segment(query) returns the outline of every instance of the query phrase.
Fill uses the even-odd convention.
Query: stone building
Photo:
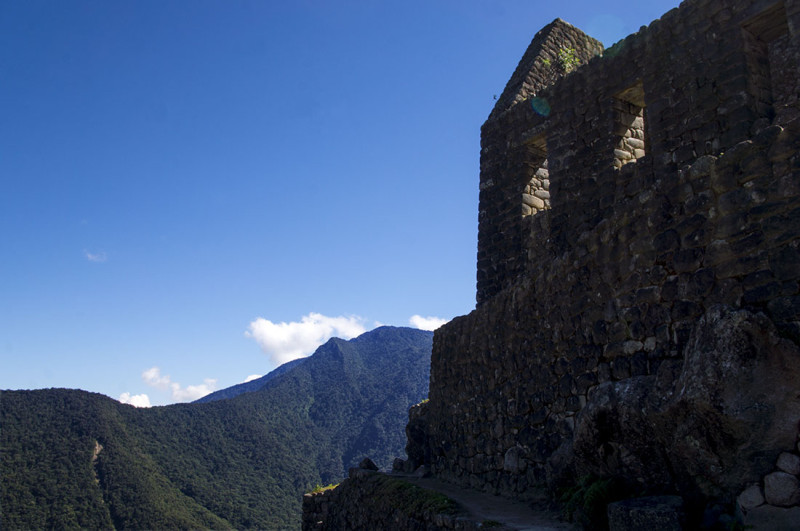
[[[537,33],[482,129],[476,309],[435,332],[429,401],[411,416],[409,451],[414,465],[426,463],[441,479],[522,499],[536,486],[568,483],[586,474],[617,475],[659,491],[679,491],[695,499],[732,498],[753,484],[762,488],[782,452],[797,454],[800,376],[800,161],[798,150],[800,123],[800,0],[690,0],[609,49],[559,19]]]
[[[800,310],[800,0],[690,0],[608,49],[566,22],[556,20],[537,33],[481,130],[480,190],[476,309],[435,331],[429,401],[411,410],[407,469],[426,464],[435,476],[453,483],[524,500],[542,486],[556,489],[589,475],[621,478],[640,491],[681,494],[696,515],[710,499],[728,503],[753,517],[777,510],[783,518],[799,517]]]

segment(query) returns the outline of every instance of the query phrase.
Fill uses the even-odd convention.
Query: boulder
[[[647,486],[676,489],[688,496],[729,496],[741,491],[743,486],[755,483],[772,470],[780,451],[794,449],[800,412],[797,384],[800,379],[800,348],[791,341],[780,337],[774,325],[764,314],[717,305],[705,312],[693,327],[684,351],[682,365],[663,363],[655,376],[643,376],[602,384],[589,394],[586,405],[576,417],[572,450],[577,474],[616,475],[633,478]]]
[[[784,472],[794,475],[800,475],[800,456],[787,452],[783,452],[778,458],[777,465],[776,463],[777,468]]]
[[[761,505],[766,501],[759,485],[758,484],[754,484],[744,490],[737,498],[737,503],[740,509],[747,511]]]
[[[793,448],[797,434],[797,422],[800,417],[800,400],[796,390],[800,375],[800,350],[794,343],[779,336],[774,324],[763,314],[717,306],[708,310],[699,320],[692,332],[684,352],[683,369],[675,385],[673,398],[664,410],[661,435],[672,465],[683,482],[695,483],[704,494],[715,495],[735,492],[744,485],[755,482],[771,471],[780,450]]]
[[[743,524],[747,529],[775,531],[797,531],[800,520],[800,507],[784,508],[776,507],[769,505],[762,505],[747,512],[743,519]]]
[[[771,505],[783,507],[788,507],[800,504],[800,482],[796,476],[780,471],[765,476],[764,481],[764,490],[766,501]]]
[[[573,448],[577,475],[616,476],[640,478],[651,487],[669,487],[671,479],[663,449],[658,447],[653,422],[657,415],[659,404],[653,400],[653,388],[656,384],[656,376],[642,376],[601,384],[591,393],[587,403],[578,416],[575,425]]]

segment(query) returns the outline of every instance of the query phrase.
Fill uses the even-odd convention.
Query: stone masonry
[[[523,499],[537,486],[555,487],[584,473],[619,475],[643,486],[702,498],[715,497],[730,501],[755,484],[763,493],[766,477],[792,482],[772,472],[779,457],[796,451],[800,405],[796,390],[800,375],[800,149],[800,0],[690,0],[608,49],[560,19],[538,32],[482,129],[476,309],[437,330],[434,340],[429,401],[413,412],[408,467],[426,464],[436,476],[458,484]],[[800,490],[786,494],[795,506]]]

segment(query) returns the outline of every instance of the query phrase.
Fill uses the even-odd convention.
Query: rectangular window
[[[614,120],[614,133],[616,140],[614,146],[614,167],[618,169],[628,163],[634,162],[645,155],[645,128],[644,115],[645,103],[642,81],[638,82],[614,96],[612,103]]]
[[[784,124],[800,116],[800,75],[798,75],[797,62],[800,52],[797,45],[789,36],[785,6],[783,2],[779,2],[743,24],[748,71],[748,89],[759,116],[773,123]]]
[[[528,174],[522,196],[522,216],[526,217],[550,208],[549,173],[547,166],[547,153],[546,138],[544,134],[535,137],[526,144],[526,170]]]

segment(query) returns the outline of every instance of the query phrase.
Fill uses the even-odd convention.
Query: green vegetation
[[[309,492],[314,494],[319,493],[336,488],[337,486],[338,488],[339,483],[334,484],[332,483],[325,486],[318,484]]]
[[[544,68],[543,75],[545,80],[550,84],[560,77],[573,71],[580,65],[580,60],[577,50],[574,48],[561,47],[558,51],[555,58],[547,57],[540,57],[539,61]],[[541,112],[537,109],[533,109],[542,114],[546,115],[549,114],[549,104],[546,112]]]
[[[382,328],[351,341],[331,340],[307,361],[268,382],[262,389],[225,400],[137,410],[102,395],[73,390],[7,391],[0,393],[0,497],[1,529],[58,528],[250,528],[273,529],[299,528],[302,495],[314,486],[335,483],[346,475],[346,470],[367,456],[384,468],[403,452],[408,408],[426,396],[432,334],[408,329]]]
[[[377,484],[373,492],[375,497],[380,499],[389,500],[393,508],[400,509],[405,513],[415,514],[456,514],[459,510],[457,503],[441,493],[419,487],[401,479],[381,475],[375,476]]]
[[[559,63],[564,72],[569,73],[579,66],[580,60],[575,49],[573,48],[561,48],[558,53],[558,57]]]
[[[559,500],[564,505],[564,509],[569,520],[579,522],[585,529],[594,530],[603,530],[608,529],[608,522],[606,513],[608,504],[628,497],[629,491],[625,483],[616,478],[602,478],[592,475],[587,475],[579,479],[576,485],[563,491]]]

